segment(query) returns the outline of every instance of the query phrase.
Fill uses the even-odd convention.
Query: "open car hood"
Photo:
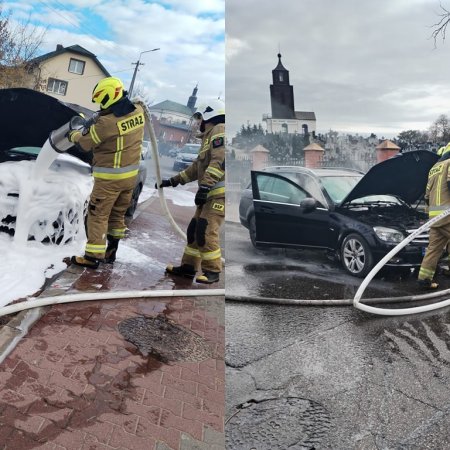
[[[356,199],[371,195],[392,195],[396,196],[410,204],[416,202],[425,192],[429,171],[432,167],[439,159],[438,155],[429,151],[420,150],[403,153],[375,165],[367,172],[344,199],[341,204],[342,205]]]
[[[9,89],[0,89],[0,108],[2,112],[2,129],[0,135],[0,153],[15,147],[23,147],[27,146],[42,147],[51,132],[66,123],[74,116],[82,112],[88,119],[94,112],[75,104],[66,104],[50,96],[34,90],[22,88],[13,88]],[[92,159],[92,152],[85,152],[73,146],[66,152],[86,162],[90,163]]]

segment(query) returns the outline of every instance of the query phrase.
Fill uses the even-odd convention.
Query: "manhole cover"
[[[306,450],[319,449],[318,445],[327,432],[330,426],[330,419],[326,410],[319,404],[309,400],[297,398],[284,398],[280,399],[270,399],[255,403],[247,408],[243,409],[228,422],[226,428],[226,448],[238,450],[271,450],[275,449],[284,450]]]
[[[152,354],[163,362],[178,361],[187,361],[196,362],[205,360],[214,357],[214,353],[212,349],[200,336],[181,326],[175,324],[162,315],[153,318],[140,316],[126,319],[119,323],[118,327],[119,331],[126,340],[136,345],[141,353],[145,356]]]

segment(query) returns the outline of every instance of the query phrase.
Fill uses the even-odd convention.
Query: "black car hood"
[[[22,88],[14,88],[10,89],[0,89],[0,107],[1,115],[0,152],[4,152],[14,147],[21,147],[25,146],[42,147],[51,132],[66,123],[74,116],[82,111],[88,119],[93,112],[80,106],[72,104],[66,104],[48,95],[33,90]],[[86,162],[92,162],[92,152],[85,152],[73,146],[66,152]]]
[[[356,199],[371,195],[394,195],[410,204],[416,202],[425,192],[429,171],[438,160],[439,156],[429,151],[419,150],[404,153],[377,164],[370,169],[341,203],[342,205]]]

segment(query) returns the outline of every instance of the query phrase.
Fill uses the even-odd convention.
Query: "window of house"
[[[70,59],[69,68],[69,72],[82,75],[84,73],[85,63],[84,61],[79,60],[72,58]]]
[[[283,77],[283,73],[280,72],[279,75],[279,81],[282,82],[284,81]]]
[[[53,93],[62,95],[66,95],[67,90],[68,82],[65,81],[52,78],[48,79],[47,87],[47,91]]]

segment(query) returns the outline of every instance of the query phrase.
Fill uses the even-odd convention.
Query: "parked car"
[[[4,231],[14,235],[17,206],[20,188],[21,169],[9,163],[35,160],[51,131],[66,123],[75,115],[82,113],[89,119],[94,112],[80,106],[61,102],[54,98],[39,92],[22,88],[13,89],[0,89],[0,109],[8,112],[3,119],[2,137],[0,141],[0,164],[2,176],[0,178],[3,182],[1,189],[5,191],[0,199],[0,231]],[[65,153],[64,158],[59,157],[52,168],[56,171],[71,173],[76,170],[80,175],[79,180],[89,179],[92,187],[92,181],[90,164],[92,160],[92,152],[85,152],[73,146]],[[67,217],[74,221],[81,220],[78,216],[71,216],[66,209],[51,215],[56,218],[51,223],[55,231],[53,234],[46,228],[47,240],[61,241],[68,237],[63,237],[64,219],[67,227]],[[68,186],[75,186],[76,182],[68,178],[61,177],[59,193],[55,188],[57,184],[49,183],[48,190],[41,194],[46,196],[49,204],[53,201],[61,208],[68,208],[63,204],[60,194]],[[139,196],[144,184],[147,172],[146,167],[142,159],[132,199],[127,215],[133,215],[137,205]],[[48,218],[42,217],[40,222],[31,234],[34,238],[42,240],[42,227],[48,227]],[[90,193],[89,189],[83,202],[87,204]],[[65,163],[58,162],[61,158]],[[5,177],[9,180],[6,184]]]
[[[197,158],[200,148],[200,144],[187,144],[182,147],[175,160],[173,166],[173,171],[180,171],[185,169]]]
[[[395,246],[427,220],[427,215],[412,204],[418,203],[425,191],[429,171],[438,159],[437,155],[428,151],[411,151],[377,164],[364,174],[355,170],[330,168],[310,169],[289,166],[269,167],[262,171],[251,171],[251,183],[242,195],[239,208],[240,222],[249,229],[251,241],[255,247],[317,248],[326,250],[338,259],[349,274],[363,278],[379,260]],[[428,242],[428,232],[417,237],[388,263],[388,267],[415,267],[420,265]]]

